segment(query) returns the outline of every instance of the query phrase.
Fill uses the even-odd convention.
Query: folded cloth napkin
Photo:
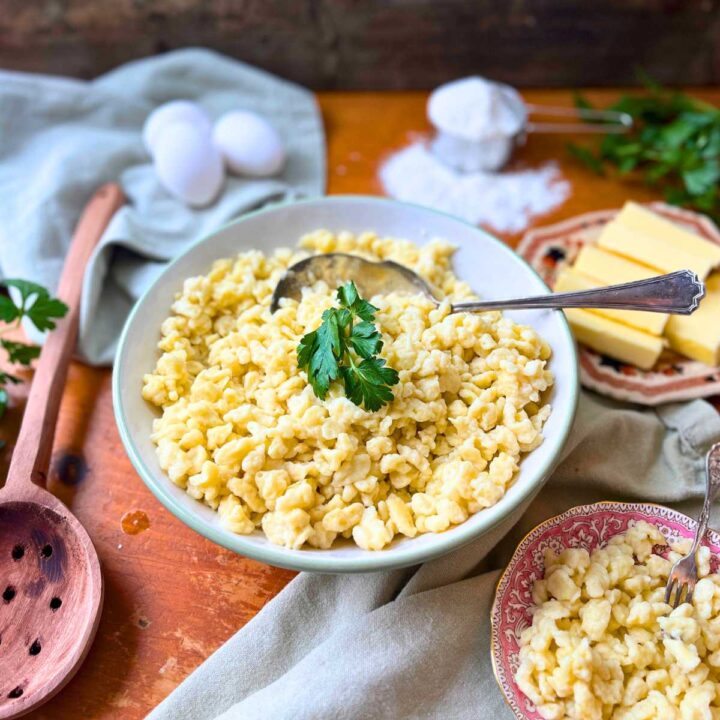
[[[152,720],[351,720],[425,718],[459,720],[481,717],[513,720],[495,681],[489,658],[490,610],[499,573],[524,535],[538,523],[574,505],[610,499],[662,502],[688,513],[698,512],[704,490],[704,455],[720,437],[720,415],[703,400],[642,411],[585,393],[581,398],[578,415],[559,467],[529,508],[520,509],[501,526],[469,545],[420,567],[365,575],[326,576],[303,573],[296,578],[262,611],[202,665],[148,716]]]
[[[79,352],[85,360],[96,365],[112,363],[117,338],[131,306],[166,263],[191,244],[238,215],[272,200],[324,193],[325,181],[324,137],[321,118],[313,95],[300,87],[207,50],[189,49],[131,63],[90,82],[0,71],[0,276],[29,279],[55,290],[71,234],[82,209],[97,187],[108,181],[119,181],[130,203],[115,215],[90,263],[83,288]],[[225,110],[240,108],[262,113],[275,125],[288,147],[288,162],[282,174],[275,178],[250,180],[230,176],[218,201],[204,210],[190,210],[160,187],[140,135],[146,116],[157,105],[178,98],[196,100],[215,118]]]

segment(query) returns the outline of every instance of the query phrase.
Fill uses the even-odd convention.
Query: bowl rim
[[[530,529],[518,542],[509,561],[500,574],[495,585],[493,600],[490,611],[490,627],[489,650],[493,675],[504,701],[517,720],[527,720],[527,716],[514,706],[517,701],[516,697],[509,697],[501,680],[498,666],[500,622],[501,592],[519,562],[528,551],[531,540],[548,530],[561,524],[571,517],[582,518],[589,518],[598,513],[614,509],[622,513],[646,515],[646,522],[657,525],[656,520],[662,520],[661,512],[670,515],[667,520],[675,519],[690,527],[697,524],[696,520],[680,511],[657,502],[648,501],[630,502],[611,500],[604,500],[574,506],[539,523]],[[708,528],[702,544],[711,544],[716,547],[720,546],[720,532]]]
[[[156,498],[172,515],[204,537],[219,545],[251,559],[286,569],[324,573],[347,573],[380,571],[416,565],[461,547],[498,526],[519,507],[534,496],[558,463],[575,418],[579,396],[579,369],[577,348],[567,320],[559,310],[560,325],[568,350],[569,374],[563,379],[569,384],[570,408],[553,440],[553,451],[503,515],[480,527],[472,527],[465,522],[452,528],[452,533],[437,533],[431,546],[406,549],[399,558],[390,550],[366,551],[356,557],[340,558],[324,556],[321,551],[291,551],[281,546],[259,546],[249,541],[242,535],[232,535],[208,524],[196,513],[180,504],[169,491],[168,477],[157,478],[144,462],[133,438],[124,405],[121,378],[125,376],[125,349],[129,342],[130,329],[152,291],[163,278],[172,273],[174,266],[199,245],[228,229],[252,218],[292,206],[350,203],[399,206],[448,219],[466,227],[490,241],[539,280],[549,294],[549,289],[537,272],[508,245],[484,230],[452,215],[419,205],[368,195],[343,194],[285,201],[269,205],[241,215],[192,243],[163,269],[134,304],[122,329],[113,363],[112,398],[115,419],[124,448],[135,470]]]

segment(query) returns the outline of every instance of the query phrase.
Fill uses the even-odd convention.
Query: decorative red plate
[[[651,371],[644,371],[580,346],[579,357],[581,383],[587,388],[614,398],[646,405],[655,405],[671,401],[678,401],[720,394],[720,368],[713,368],[666,350]],[[556,273],[565,264],[572,263],[583,244],[595,242],[605,224],[614,218],[619,210],[604,210],[587,213],[559,223],[529,231],[523,238],[517,250],[541,276],[550,287],[554,285]],[[708,218],[697,213],[661,203],[649,203],[649,207],[657,213],[715,243],[720,245],[720,231]]]
[[[496,679],[511,709],[518,720],[543,720],[534,705],[522,692],[514,679],[519,665],[520,635],[532,622],[532,588],[534,581],[544,576],[544,551],[550,547],[557,553],[568,547],[581,547],[591,551],[606,544],[613,536],[626,531],[632,522],[643,521],[656,525],[669,542],[694,537],[696,522],[680,512],[658,505],[647,503],[600,502],[594,504],[575,507],[538,525],[522,540],[498,583],[491,613],[491,660]],[[703,543],[712,551],[710,562],[711,572],[717,572],[720,549],[720,534],[710,529]],[[663,556],[668,547],[657,545],[653,551]]]

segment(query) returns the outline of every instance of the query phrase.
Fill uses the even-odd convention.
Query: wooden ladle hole
[[[9,585],[5,589],[2,595],[3,601],[6,603],[10,603],[14,598],[16,594],[16,590],[13,586]]]
[[[22,696],[23,692],[23,690],[19,685],[9,692],[7,697],[11,699],[16,699]]]
[[[30,647],[28,652],[31,656],[35,656],[40,654],[42,648],[38,638],[36,639]]]
[[[61,607],[62,603],[62,602],[61,598],[57,597],[53,597],[50,602],[49,605],[52,611],[56,611],[57,610]]]
[[[53,552],[53,547],[49,544],[47,544],[42,547],[41,552],[42,557],[47,558],[51,557]]]
[[[25,548],[23,544],[18,544],[13,547],[11,552],[11,556],[13,560],[18,561],[24,556],[25,552]]]

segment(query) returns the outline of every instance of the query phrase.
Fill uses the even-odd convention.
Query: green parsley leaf
[[[705,192],[714,188],[720,177],[720,165],[716,159],[694,169],[685,171],[681,174],[686,188],[689,194],[695,196],[703,195]]]
[[[20,293],[23,302],[25,302],[35,295],[48,294],[48,291],[42,286],[36,283],[30,281],[19,279],[7,279],[2,281],[2,284],[7,287],[15,287]]]
[[[54,320],[63,317],[67,312],[68,308],[63,302],[50,296],[49,292],[42,286],[29,281],[18,279],[6,279],[0,283],[6,287],[15,287],[21,295],[21,306],[17,310],[15,317],[27,317],[39,331],[53,330],[56,326]]]
[[[342,376],[347,397],[354,403],[359,406],[363,405],[369,411],[376,411],[383,405],[392,401],[393,397],[391,386],[397,383],[399,379],[398,373],[393,369],[385,366],[385,359],[375,357],[364,359],[358,366],[342,367]]]
[[[669,91],[645,77],[646,92],[642,95],[625,95],[607,109],[630,114],[634,126],[626,133],[605,135],[595,152],[586,146],[571,145],[567,148],[573,156],[594,172],[601,173],[609,166],[615,167],[618,177],[626,176],[632,181],[640,177],[648,184],[663,192],[667,202],[692,208],[708,214],[716,220],[720,220],[720,109],[679,92]],[[576,107],[589,107],[582,97],[576,97]]]
[[[358,317],[367,322],[374,322],[376,313],[378,309],[370,303],[360,298],[357,303],[351,308],[351,312]]]
[[[335,312],[328,310],[323,315],[323,322],[317,332],[317,347],[310,363],[310,372],[319,390],[319,396],[322,400],[326,396],[330,383],[339,377],[338,359],[341,354],[341,345],[339,331],[338,319]]]
[[[324,313],[323,323],[318,330],[312,332],[303,337],[298,348],[298,363],[300,368],[305,370],[316,395],[322,400],[326,397],[331,382],[339,377],[339,369],[333,346],[333,335],[338,333],[337,319],[334,314],[326,318]],[[339,349],[339,336],[337,345]]]
[[[18,384],[22,383],[22,380],[16,376],[6,372],[0,370],[0,385],[4,385],[8,383],[14,384]]]
[[[355,315],[367,322],[373,322],[378,309],[370,303],[359,296],[357,289],[353,281],[351,281],[337,290],[337,298],[341,305],[349,310],[351,314]]]
[[[350,281],[337,289],[336,296],[341,305],[346,308],[352,307],[359,299],[359,295],[356,287],[353,281]]]
[[[353,327],[349,339],[351,345],[354,351],[362,358],[367,359],[376,354],[382,349],[383,343],[381,336],[375,325],[369,322],[363,321]]]
[[[26,316],[40,332],[55,329],[55,319],[62,317],[67,313],[68,309],[66,305],[57,299],[50,296],[49,292],[42,286],[29,281],[18,279],[0,280],[0,288],[14,288],[18,292],[13,296],[0,293],[0,321],[7,323],[19,321]],[[33,345],[0,338],[0,345],[6,352],[10,362],[27,366],[40,355],[40,348]],[[10,399],[5,386],[9,384],[18,384],[23,381],[13,374],[0,371],[0,419],[5,415]],[[20,299],[16,304],[17,294]],[[0,443],[0,450],[5,444]]]
[[[38,296],[28,311],[26,311],[26,315],[39,331],[45,331],[55,329],[56,325],[53,319],[62,318],[67,312],[68,308],[62,301],[52,298],[49,296]]]
[[[309,371],[309,366],[313,355],[317,348],[317,330],[315,330],[302,337],[297,349],[298,361],[298,365],[302,370]]]
[[[33,345],[8,340],[4,339],[0,339],[0,344],[6,351],[11,362],[24,365],[28,365],[40,355],[40,347]]]
[[[341,378],[347,397],[354,403],[372,412],[394,399],[390,387],[398,382],[399,376],[393,369],[385,366],[385,360],[376,356],[383,346],[381,334],[373,322],[377,308],[359,296],[356,286],[352,281],[338,288],[336,297],[341,307],[328,309],[323,313],[320,327],[304,336],[297,347],[298,366],[307,373],[308,380],[318,398],[325,399],[332,382]],[[362,360],[358,363],[354,355]]]
[[[20,309],[14,303],[11,298],[5,295],[0,295],[0,319],[4,322],[9,323],[17,319],[20,315]]]
[[[603,166],[601,160],[599,160],[591,150],[586,147],[570,143],[566,146],[569,153],[575,157],[580,162],[593,172],[599,175],[603,175]]]

